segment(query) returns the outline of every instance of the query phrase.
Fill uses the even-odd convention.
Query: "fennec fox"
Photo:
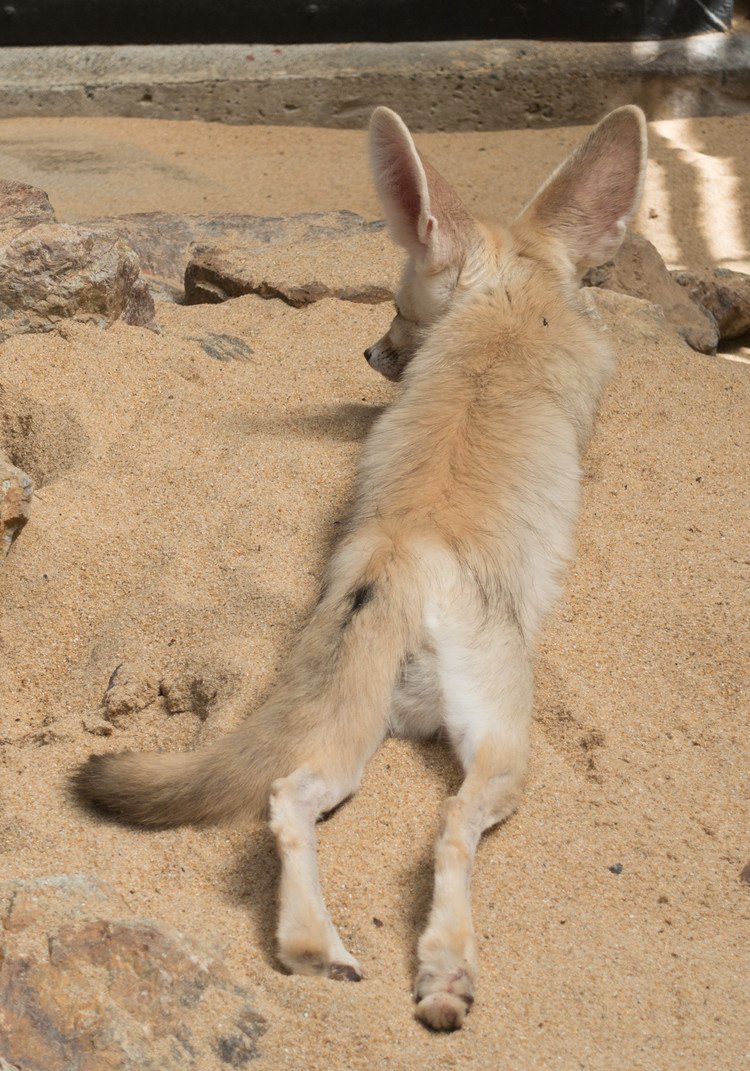
[[[417,1017],[436,1030],[460,1027],[472,1003],[477,967],[468,885],[481,832],[509,817],[518,803],[527,762],[535,637],[571,555],[581,476],[581,459],[614,360],[579,287],[580,271],[613,257],[639,200],[646,159],[645,121],[637,107],[623,107],[609,114],[552,176],[508,229],[476,222],[444,179],[420,156],[402,119],[384,107],[374,111],[370,131],[373,176],[393,238],[409,255],[397,300],[397,314],[386,336],[365,353],[372,367],[403,383],[400,396],[376,424],[364,448],[353,515],[331,559],[321,595],[268,700],[234,733],[198,753],[94,755],[76,774],[80,795],[122,819],[156,827],[210,821],[268,811],[281,859],[278,958],[290,971],[358,981],[363,971],[339,938],[324,904],[316,866],[314,823],[357,789],[367,762],[388,732],[420,737],[445,732],[466,772],[459,794],[446,800],[436,849],[434,898],[426,930],[418,942]]]

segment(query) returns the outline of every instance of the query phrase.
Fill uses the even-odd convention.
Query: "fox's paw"
[[[419,973],[416,985],[416,1017],[426,1025],[435,1030],[455,1030],[461,1027],[466,1016],[473,1003],[473,976],[468,967],[459,967],[449,972],[434,972],[423,967]]]
[[[359,982],[363,977],[363,971],[356,959],[348,953],[339,940],[331,941],[332,948],[320,947],[314,942],[299,939],[285,942],[279,947],[279,958],[286,968],[293,973],[311,976],[325,977],[338,981]]]
[[[452,1031],[461,1028],[468,1009],[466,1002],[450,993],[442,993],[434,993],[419,1001],[416,1008],[416,1017],[427,1026],[434,1030]]]

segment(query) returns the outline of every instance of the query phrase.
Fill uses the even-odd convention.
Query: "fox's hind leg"
[[[447,728],[467,777],[457,795],[445,801],[441,829],[436,846],[434,895],[428,925],[418,944],[419,967],[415,985],[418,1018],[434,1029],[455,1029],[460,1027],[472,1003],[477,966],[470,897],[470,880],[474,857],[482,832],[511,815],[517,806],[526,767],[532,696],[532,675],[529,655],[516,624],[509,618],[502,622],[470,626],[452,613],[451,618],[436,623],[435,637]]]
[[[271,828],[276,838],[281,864],[280,899],[278,931],[278,954],[282,963],[294,973],[325,976],[338,980],[359,981],[363,975],[358,962],[345,948],[326,909],[320,885],[317,866],[315,824],[319,817],[335,807],[355,791],[361,777],[361,770],[350,780],[324,775],[304,767],[273,783],[270,800]]]

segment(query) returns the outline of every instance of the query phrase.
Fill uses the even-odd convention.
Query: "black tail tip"
[[[117,759],[118,755],[104,754],[92,754],[69,777],[68,785],[73,798],[80,804],[92,811],[117,815],[118,809],[112,804],[110,782],[107,771]]]

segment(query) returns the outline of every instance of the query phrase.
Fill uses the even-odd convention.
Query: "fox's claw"
[[[344,964],[334,963],[328,966],[327,976],[331,979],[336,980],[342,980],[354,982],[362,981],[363,975],[359,969],[349,964]]]

